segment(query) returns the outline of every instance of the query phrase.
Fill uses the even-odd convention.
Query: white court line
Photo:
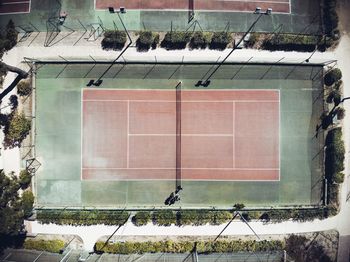
[[[130,102],[128,99],[127,104],[127,157],[126,155],[127,159],[127,168],[129,168],[129,134],[130,136],[129,131],[129,126],[130,120],[129,122],[130,112]]]
[[[232,134],[185,134],[181,133],[181,136],[191,136],[208,137],[231,137],[234,135]],[[129,133],[129,136],[177,136],[177,134],[152,134],[154,133],[148,134],[135,134]]]
[[[257,103],[261,102],[266,103],[273,103],[273,102],[277,103],[280,101],[276,100],[188,100],[184,101],[183,99],[182,103],[218,103],[222,102],[225,103],[229,103],[236,102],[234,103],[240,102],[245,103],[250,102]],[[127,101],[135,103],[136,102],[142,102],[153,103],[151,102],[158,103],[176,103],[176,101],[162,100],[130,100],[124,99],[126,100],[114,99],[107,99],[103,100],[95,99],[82,100],[85,102],[123,102]]]
[[[20,4],[24,4],[25,2],[25,4],[29,3],[30,5],[30,1],[20,1],[16,2],[10,2],[0,3],[3,5],[7,5]]]
[[[232,165],[233,169],[234,168],[236,163],[235,162],[235,135],[234,137],[235,133],[235,102],[232,102],[232,162],[233,160]]]
[[[116,168],[110,167],[106,168],[100,167],[85,167],[82,169],[87,170],[176,170],[176,167],[172,168],[162,168],[164,167],[158,168],[157,167],[151,168],[147,167],[127,168]],[[240,170],[250,170],[265,171],[269,171],[273,170],[277,171],[281,169],[277,168],[212,168],[205,167],[201,168],[181,168],[181,170],[227,170],[231,171]]]

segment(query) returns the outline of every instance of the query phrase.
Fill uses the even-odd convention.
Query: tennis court
[[[30,12],[31,0],[20,0],[22,1],[16,0],[2,0],[0,3],[0,15],[11,14],[25,13],[29,13]]]
[[[95,8],[100,10],[106,9],[109,7],[119,8],[120,7],[124,7],[128,9],[147,10],[189,10],[194,9],[200,11],[226,11],[230,12],[234,11],[241,12],[250,12],[258,6],[265,10],[268,8],[272,8],[274,12],[285,13],[290,13],[290,0],[257,0],[253,1],[243,0],[239,1],[233,0],[229,1],[225,0],[163,0],[156,1],[152,0],[95,0]]]
[[[181,91],[153,90],[105,90],[83,89],[83,107],[82,178],[89,180],[176,180],[176,171],[181,172],[181,180],[279,180],[279,91],[269,90],[187,90]],[[181,100],[177,99],[180,91]]]
[[[212,68],[213,64],[116,64],[104,78],[103,87],[86,87],[89,79],[100,76],[110,64],[86,64],[39,63],[36,76],[35,131],[35,155],[42,164],[35,177],[37,206],[54,207],[67,207],[150,208],[164,206],[164,201],[174,189],[180,178],[182,182],[181,201],[174,206],[183,208],[210,207],[228,208],[239,201],[247,206],[317,205],[322,202],[322,181],[323,142],[322,134],[315,138],[315,129],[323,109],[321,67],[317,65],[282,65],[224,64],[213,77],[210,86],[204,89],[196,87],[195,83]],[[181,89],[177,88],[181,80]]]

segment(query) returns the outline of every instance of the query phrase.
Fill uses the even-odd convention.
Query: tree
[[[23,112],[19,114],[18,114],[16,110],[15,112],[11,114],[11,116],[9,120],[9,123],[7,129],[6,126],[4,131],[5,135],[5,138],[4,143],[6,147],[11,147],[9,148],[15,147],[20,145],[23,140],[28,134],[31,128],[31,120],[26,118]]]
[[[113,31],[109,30],[104,33],[104,38],[101,43],[103,49],[110,50],[108,49],[117,50],[122,50],[127,40],[127,37],[125,32],[123,31]]]
[[[10,19],[6,27],[6,38],[9,42],[9,48],[5,48],[8,50],[9,50],[17,44],[17,42],[18,32],[16,31],[14,22]]]
[[[154,40],[154,37],[152,32],[150,31],[141,31],[139,35],[139,37],[136,42],[137,47],[138,51],[148,51],[150,48]]]
[[[25,218],[31,217],[33,208],[34,201],[34,197],[32,192],[30,191],[26,191],[22,193],[21,206],[23,211],[24,217]]]
[[[342,77],[342,73],[340,69],[338,68],[336,68],[331,70],[325,75],[324,80],[325,85],[330,86],[334,84],[335,82],[339,81]]]
[[[217,49],[222,50],[226,48],[227,46],[232,40],[231,34],[227,32],[215,32],[212,37],[210,45],[211,50],[212,49]]]
[[[32,88],[29,81],[28,81],[23,80],[21,81],[17,84],[17,91],[18,95],[22,96],[26,96],[30,94],[32,90]]]
[[[30,185],[32,176],[28,171],[28,170],[25,169],[20,172],[19,179],[19,183],[21,187],[21,189],[25,189]]]
[[[24,222],[25,212],[23,208],[28,207],[33,198],[29,196],[29,192],[25,194],[25,198],[24,200],[19,196],[18,192],[20,188],[19,182],[17,178],[14,174],[5,175],[5,174],[1,169],[0,174],[0,250],[5,247],[14,244],[14,241],[17,241],[25,233],[24,228]],[[27,203],[24,205],[22,204]]]

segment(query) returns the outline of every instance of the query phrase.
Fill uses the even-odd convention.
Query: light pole
[[[236,44],[234,44],[233,48],[228,54],[220,63],[214,70],[206,79],[205,81],[199,80],[196,85],[197,86],[202,86],[207,87],[210,83],[210,79],[216,72],[224,63],[233,52],[239,47],[241,43],[244,39],[250,32],[260,19],[263,15],[271,15],[272,11],[272,8],[266,8],[268,9],[264,12],[262,12],[260,7],[256,7],[256,10],[253,12],[259,16],[256,19],[248,29],[245,33]]]
[[[128,45],[126,46],[116,58],[117,59],[113,60],[109,67],[105,70],[97,80],[90,80],[87,86],[96,85],[94,86],[99,86],[101,85],[103,81],[102,79],[106,74],[113,66],[117,61],[125,52],[131,45],[132,44],[132,40],[121,17],[119,13],[124,13],[126,12],[123,6],[122,8],[121,6],[120,11],[115,11],[114,8],[110,7],[108,9],[110,13],[117,13],[117,15],[128,37],[129,41]]]

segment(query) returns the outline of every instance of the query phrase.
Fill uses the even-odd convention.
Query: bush
[[[32,90],[32,88],[30,82],[26,80],[21,80],[17,85],[17,91],[18,95],[22,96],[26,96],[30,94]]]
[[[167,32],[161,44],[162,47],[168,49],[182,49],[186,48],[187,43],[189,42],[191,37],[191,33],[187,32],[184,32],[176,31],[174,32]]]
[[[152,45],[152,49],[156,49],[159,43],[160,39],[160,36],[157,32],[154,37]]]
[[[104,252],[117,254],[148,253],[185,253],[193,250],[195,243],[188,241],[182,241],[174,242],[170,240],[165,241],[153,242],[121,242],[105,245],[104,241],[95,243],[95,251],[100,252]],[[201,253],[220,253],[245,252],[258,252],[279,251],[283,249],[283,242],[278,240],[271,240],[269,241],[265,240],[261,241],[249,240],[248,241],[236,240],[231,241],[225,240],[220,240],[215,242],[210,241],[197,241],[197,250]]]
[[[117,226],[125,224],[129,216],[129,213],[125,211],[99,210],[37,210],[37,220],[42,223],[47,224],[52,223],[62,225],[94,225],[98,224],[113,225],[117,225]]]
[[[65,247],[65,243],[61,240],[33,240],[29,239],[24,242],[24,248],[27,249],[32,249],[41,251],[45,251],[53,253],[58,253]]]
[[[200,31],[194,33],[190,41],[190,47],[193,49],[205,49],[208,45],[210,41],[210,35],[208,34],[206,34]]]
[[[341,128],[336,128],[334,129],[329,131],[326,137],[325,166],[325,175],[328,180],[329,183],[333,183],[335,178],[336,174],[344,170],[344,158],[345,152],[344,143],[342,139],[342,132]]]
[[[27,218],[31,216],[32,215],[34,200],[34,196],[32,192],[30,191],[24,191],[22,195],[21,203],[24,214],[24,218]]]
[[[325,85],[330,86],[334,84],[335,82],[339,81],[342,77],[342,73],[340,69],[336,68],[331,70],[325,75],[324,80]]]
[[[215,32],[212,37],[209,47],[212,49],[224,50],[227,46],[232,40],[232,37],[230,33],[226,32]]]
[[[171,210],[161,210],[153,212],[153,218],[152,216],[153,223],[162,226],[169,226],[172,224],[176,224],[176,214]]]
[[[340,120],[344,119],[345,115],[345,109],[341,107],[339,108],[338,108],[336,112],[338,120],[339,119]]]
[[[23,190],[27,188],[30,185],[32,176],[28,171],[29,170],[21,170],[20,172],[19,179],[19,183],[21,187]]]
[[[148,51],[153,43],[155,37],[151,31],[141,31],[139,35],[139,37],[136,42],[137,49],[140,51]]]
[[[137,212],[132,218],[132,222],[137,226],[142,226],[148,224],[150,221],[151,223],[151,213],[147,211],[139,211],[141,212]]]
[[[117,50],[122,50],[126,42],[127,38],[126,33],[123,31],[113,31],[109,30],[104,33],[104,38],[101,43],[103,49],[110,50],[108,49]]]
[[[344,182],[344,178],[345,174],[341,172],[337,173],[334,177],[334,183],[340,184]]]
[[[259,34],[255,32],[254,32],[250,34],[248,41],[245,42],[245,46],[248,48],[252,48],[258,40],[259,38]]]
[[[6,147],[12,147],[19,146],[23,140],[28,134],[31,128],[31,120],[26,118],[23,112],[19,114],[15,111],[10,115],[9,119],[8,126],[6,126],[4,131],[5,135],[5,138],[4,143]]]
[[[314,51],[319,41],[319,37],[317,36],[302,35],[286,34],[277,34],[270,38],[267,38],[263,41],[262,48],[268,50],[274,51],[278,50],[283,51],[291,51],[310,52]]]
[[[236,203],[235,205],[234,203],[234,207],[236,210],[240,210],[244,209],[245,205],[242,203]]]

